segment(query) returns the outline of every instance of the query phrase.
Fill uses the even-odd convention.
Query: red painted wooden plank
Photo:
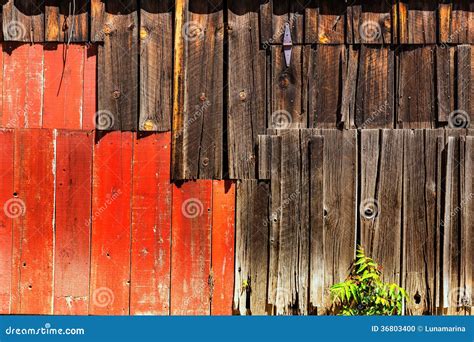
[[[53,286],[53,232],[54,196],[54,160],[53,131],[40,129],[22,129],[15,131],[14,180],[14,195],[18,205],[24,210],[24,214],[14,219],[13,226],[14,243],[13,260],[13,269],[16,274],[12,282],[12,293],[15,297],[11,313],[20,314],[51,314],[53,310],[52,302]]]
[[[84,80],[83,84],[84,88],[83,97],[84,97],[83,104],[82,125],[82,129],[86,130],[90,130],[95,129],[95,115],[97,108],[96,104],[97,102],[96,91],[97,77],[96,73],[97,67],[97,45],[90,45],[85,48],[84,76]]]
[[[77,44],[73,44],[69,45],[63,44],[47,44],[44,50],[44,104],[43,127],[47,128],[82,129],[83,86],[84,46]]]
[[[43,46],[40,44],[27,44],[9,42],[11,43],[4,43],[3,89],[3,113],[0,123],[2,127],[18,128],[16,127],[39,128],[42,124],[43,80]]]
[[[0,314],[10,314],[11,298],[12,244],[12,222],[15,217],[21,214],[21,211],[15,211],[18,207],[15,198],[13,197],[14,187],[13,179],[14,175],[13,158],[14,136],[12,130],[0,130],[0,203],[1,207],[0,216],[0,304]]]
[[[208,282],[210,274],[211,242],[211,210],[212,180],[199,180],[173,185],[172,233],[171,310],[171,315],[210,315],[210,290]]]
[[[92,228],[91,255],[91,279],[89,313],[96,315],[129,315],[130,265],[131,232],[130,225],[131,198],[132,138],[132,132],[123,132],[115,131],[109,132],[96,133],[93,160]]]
[[[132,218],[131,302],[130,307],[131,315],[169,315],[170,292],[171,212],[172,188],[170,181],[170,155],[171,133],[139,134],[135,136],[133,156]]]
[[[234,257],[235,215],[235,183],[231,181],[221,181],[213,180],[212,207],[212,275],[213,282],[211,308],[212,315],[232,315],[233,292],[234,278]]]
[[[58,131],[56,142],[56,222],[54,284],[54,314],[83,315],[88,315],[90,251],[90,225],[91,203],[92,159],[93,137],[92,132],[68,131]]]

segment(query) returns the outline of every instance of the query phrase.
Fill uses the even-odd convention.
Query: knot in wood
[[[288,76],[285,74],[284,74],[280,77],[279,82],[279,86],[282,88],[288,88],[288,87],[290,83]]]
[[[205,94],[206,93],[201,93],[200,98],[199,96],[200,101],[204,102],[204,100],[205,102],[207,98]]]

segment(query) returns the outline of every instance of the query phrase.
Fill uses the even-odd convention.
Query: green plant
[[[362,247],[358,247],[356,259],[352,266],[348,278],[343,282],[335,284],[330,287],[331,299],[335,308],[335,312],[341,315],[401,315],[402,311],[403,303],[407,298],[406,290],[394,283],[384,283],[381,279],[381,267],[372,259],[366,256]]]

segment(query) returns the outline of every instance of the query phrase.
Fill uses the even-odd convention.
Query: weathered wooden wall
[[[410,293],[407,314],[465,314],[472,310],[472,138],[469,130],[474,113],[474,3],[470,0],[358,0],[350,2],[323,0],[125,0],[62,0],[52,1],[6,0],[1,3],[0,113],[1,203],[26,204],[26,211],[15,217],[0,217],[0,313],[159,314],[323,314],[330,308],[328,286],[344,279],[359,242],[384,266],[385,278],[405,286]],[[283,36],[287,25],[291,36],[291,61],[287,66]],[[180,210],[192,203],[189,214]]]

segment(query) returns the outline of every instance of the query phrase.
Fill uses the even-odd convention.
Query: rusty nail
[[[200,101],[204,102],[204,100],[205,102],[207,98],[206,97],[205,93],[201,93],[200,98],[199,96]]]
[[[119,98],[121,94],[119,90],[114,90],[113,93],[113,97],[114,99],[118,99]]]
[[[246,94],[245,90],[241,90],[243,91],[240,91],[239,96],[241,101],[245,101],[246,99]]]

